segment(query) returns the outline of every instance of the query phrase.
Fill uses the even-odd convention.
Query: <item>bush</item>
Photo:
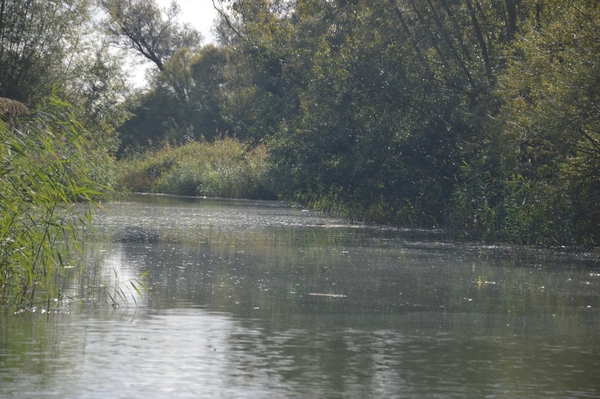
[[[152,151],[121,160],[118,168],[121,172],[118,178],[117,189],[126,189],[136,192],[147,192],[194,196],[258,199],[276,199],[275,195],[266,188],[265,178],[268,165],[266,151],[262,146],[247,152],[245,145],[234,138],[222,138],[213,143],[192,141],[180,147],[172,148],[168,145],[160,151]]]

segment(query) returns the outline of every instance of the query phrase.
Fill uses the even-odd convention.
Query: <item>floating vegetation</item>
[[[112,240],[116,242],[129,243],[155,243],[159,242],[161,238],[159,232],[150,230],[140,227],[141,228],[128,228],[120,231],[115,234]]]
[[[341,294],[337,294],[319,293],[310,293],[307,295],[314,296],[324,297],[339,298],[345,298],[348,296]]]

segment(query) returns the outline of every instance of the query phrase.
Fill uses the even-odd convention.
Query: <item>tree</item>
[[[210,140],[217,136],[231,131],[231,127],[222,119],[224,72],[228,64],[229,55],[227,50],[209,45],[195,53],[186,48],[179,49],[164,66],[163,71],[155,75],[148,92],[141,94],[131,112],[134,116],[120,129],[122,137],[120,155],[133,150],[157,146],[167,141],[173,144],[181,144],[191,140]]]
[[[92,136],[87,139],[97,144],[109,154],[114,155],[119,147],[118,136],[115,130],[124,123],[130,116],[128,99],[131,89],[127,80],[128,76],[122,67],[122,54],[113,54],[106,39],[95,35],[89,40],[94,43],[89,43],[85,50],[72,60],[76,73],[71,74],[69,80],[62,85],[62,97],[68,100],[72,105],[87,133]]]
[[[223,3],[221,10],[231,10],[223,19],[221,30],[226,38],[236,36],[234,61],[236,65],[225,110],[238,135],[267,143],[276,166],[272,175],[278,191],[288,197],[339,208],[358,217],[376,220],[435,224],[440,222],[462,159],[476,150],[466,144],[478,135],[484,120],[480,114],[492,84],[486,71],[491,68],[478,55],[472,44],[476,39],[464,26],[472,23],[467,13],[454,5],[451,10],[429,1],[390,2],[386,1],[297,1],[292,9],[280,6],[291,2],[257,1]]]
[[[31,107],[40,102],[52,92],[53,87],[62,84],[71,71],[70,58],[81,50],[82,40],[89,28],[91,0],[0,0],[0,96],[20,101]]]
[[[154,63],[160,71],[164,71],[164,65],[179,49],[188,48],[193,51],[198,49],[202,40],[202,35],[187,24],[182,25],[177,21],[180,10],[175,0],[168,9],[160,9],[154,0],[101,0],[100,4],[108,16],[104,22],[107,32],[112,35],[116,44],[123,48],[130,50]]]
[[[393,223],[456,226],[471,237],[545,243],[598,240],[600,184],[599,179],[598,64],[598,2],[594,0],[374,0],[289,1],[281,0],[215,0],[222,17],[218,29],[222,42],[232,47],[231,66],[226,71],[224,115],[239,137],[267,144],[273,167],[271,174],[274,190],[284,197],[365,220]]]
[[[195,136],[202,135],[205,139],[209,140],[216,136],[231,133],[231,125],[223,120],[223,107],[225,91],[224,86],[226,82],[225,77],[225,71],[229,67],[230,53],[228,49],[210,45],[205,47],[192,59],[190,67],[193,84],[190,96],[190,102],[193,108]]]
[[[23,102],[33,111],[50,96],[60,97],[64,101],[70,103],[84,129],[87,141],[93,143],[87,153],[90,157],[97,157],[98,165],[110,166],[110,162],[106,157],[116,152],[117,138],[115,130],[127,117],[124,105],[127,92],[125,75],[118,57],[109,52],[105,39],[94,23],[92,16],[98,11],[93,0],[0,0],[0,95]]]

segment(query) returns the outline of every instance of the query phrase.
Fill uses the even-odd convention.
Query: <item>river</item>
[[[0,398],[477,398],[600,398],[600,261],[590,254],[444,242],[435,232],[404,230],[348,223],[316,212],[282,206],[276,202],[198,199],[136,194],[125,201],[105,204],[95,217],[96,233],[84,242],[85,273],[64,280],[64,298],[56,301],[50,314],[40,308],[17,314],[12,310],[0,308]]]

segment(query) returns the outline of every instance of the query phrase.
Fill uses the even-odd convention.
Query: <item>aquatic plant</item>
[[[85,155],[84,129],[75,119],[68,105],[52,96],[45,106],[23,118],[3,112],[0,121],[0,303],[9,303],[17,307],[31,306],[34,300],[42,299],[48,302],[60,295],[58,282],[64,275],[66,268],[73,266],[71,254],[81,249],[77,238],[91,222],[91,211],[89,205],[93,196],[99,195],[105,187],[93,180],[90,173],[92,169]],[[15,104],[4,100],[3,104]]]

